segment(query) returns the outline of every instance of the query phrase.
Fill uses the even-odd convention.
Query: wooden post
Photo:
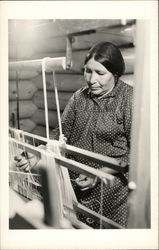
[[[135,74],[134,101],[133,119],[132,128],[131,155],[130,163],[129,186],[129,198],[128,202],[129,206],[129,211],[128,228],[150,228],[150,162],[150,66],[150,25],[149,21],[141,21],[137,21],[136,30],[136,51]]]

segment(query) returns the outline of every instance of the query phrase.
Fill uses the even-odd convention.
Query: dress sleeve
[[[64,135],[67,139],[68,140],[73,127],[75,116],[75,94],[73,94],[65,108],[61,118],[62,127],[62,131]],[[51,132],[50,137],[51,139],[55,139],[58,140],[59,138],[59,128],[58,126]]]

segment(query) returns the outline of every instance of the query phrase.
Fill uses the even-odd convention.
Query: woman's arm
[[[122,161],[127,162],[125,163],[129,164],[130,153],[131,137],[131,133],[132,117],[133,95],[133,88],[131,87],[132,88],[128,88],[125,94],[123,105],[123,122],[125,133],[125,134],[127,141],[128,151],[128,155],[125,157],[123,157]]]
[[[133,93],[133,88],[127,89],[130,90],[126,92],[124,105],[123,109],[124,117],[124,127],[127,140],[129,149],[130,147],[131,136],[131,132],[132,116],[132,109]]]

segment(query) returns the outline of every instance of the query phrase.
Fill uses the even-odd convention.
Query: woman
[[[85,59],[84,66],[84,76],[88,86],[80,89],[75,92],[69,101],[62,115],[62,127],[64,136],[67,138],[67,143],[74,146],[111,157],[129,164],[131,124],[131,115],[132,97],[133,91],[132,87],[120,80],[119,77],[124,73],[125,67],[124,61],[120,51],[115,45],[107,42],[101,42],[91,48]],[[95,168],[99,168],[109,173],[113,174],[115,178],[113,186],[104,185],[102,200],[103,205],[102,214],[108,218],[116,222],[125,227],[127,224],[127,203],[128,189],[127,185],[128,173],[122,174],[102,166],[98,166],[93,163],[85,161],[82,159],[68,156],[80,162],[91,166]],[[100,213],[101,191],[101,185],[90,178],[86,178],[85,176],[70,172],[71,181],[78,200],[87,207],[99,213]],[[95,228],[100,227],[94,221],[79,214],[80,220]],[[52,138],[58,139],[60,129],[56,128],[52,134]]]

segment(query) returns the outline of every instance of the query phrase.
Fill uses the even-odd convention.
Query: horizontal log
[[[34,94],[37,90],[36,86],[35,86],[34,82],[27,80],[29,81],[26,80],[22,81],[18,81],[18,85],[19,99],[22,100],[27,100],[32,99],[32,98]],[[17,81],[9,81],[9,100],[16,100],[17,93],[16,82]]]
[[[32,58],[32,57],[35,58],[35,55],[41,53],[56,52],[61,51],[65,51],[66,49],[66,37],[63,36],[54,38],[47,38],[43,36],[38,40],[38,43],[36,39],[32,41],[32,42],[28,48],[26,49],[28,50],[24,50],[26,43],[25,41],[21,41],[18,43],[18,60],[28,60]],[[17,58],[16,54],[15,47],[11,42],[9,45],[9,59],[11,60],[15,60],[13,59]]]
[[[125,72],[123,73],[127,74],[134,73],[135,56],[135,49],[134,47],[132,48],[122,49],[121,52],[123,56],[125,63]]]
[[[120,37],[125,37],[127,39],[129,36],[129,39],[132,39],[128,41],[131,43],[135,42],[134,41],[134,36],[136,28],[136,24],[134,23],[128,23],[128,24],[123,26],[109,27],[100,27],[97,29],[97,33],[103,32],[102,33],[108,34],[108,38],[110,33],[110,35],[112,35],[116,36],[116,38],[115,42],[116,40],[117,44],[119,42],[117,41],[118,39],[118,35]]]
[[[122,76],[121,75],[120,79],[123,80],[123,81],[131,86],[134,86],[134,75],[132,74],[126,74]]]
[[[35,71],[21,70],[19,71],[17,71],[18,73],[18,78],[19,80],[23,80],[27,79],[25,80],[31,79],[39,75],[39,72]],[[9,80],[15,80],[16,78],[16,72],[15,70],[9,70]]]
[[[134,25],[127,25],[125,26],[121,26],[114,28],[108,28],[108,27],[100,29],[101,30],[96,30],[96,33],[93,33],[80,36],[73,36],[72,43],[72,50],[84,50],[88,49],[94,45],[94,44],[99,42],[102,41],[106,41],[111,42],[119,46],[121,46],[131,44],[134,42],[133,33],[134,35]],[[41,53],[56,52],[65,51],[66,49],[66,37],[62,35],[62,36],[58,37],[54,37],[48,38],[44,37],[44,36],[37,40],[36,39],[30,42],[30,46],[27,42],[27,50],[24,50],[24,46],[25,42],[18,43],[18,58],[30,58],[35,54]],[[9,58],[16,58],[15,50],[13,45],[10,42],[9,47]]]
[[[10,37],[8,49],[9,49],[8,53],[9,57],[9,60],[18,59],[23,59],[32,58],[30,57],[34,54],[35,48],[35,46],[32,41],[28,41],[28,39],[26,40],[21,40],[21,42],[18,36],[18,47],[17,45],[15,50],[15,38],[14,38],[15,36],[14,35]]]
[[[58,90],[64,92],[73,92],[86,85],[83,75],[75,74],[56,74],[56,81]],[[54,90],[53,78],[52,74],[46,74],[46,82],[47,90]],[[35,86],[39,89],[43,89],[42,76],[43,75],[40,75],[36,77],[31,80],[35,83]]]
[[[44,126],[38,125],[33,129],[32,133],[36,135],[39,135],[43,137],[46,137],[46,127]]]
[[[134,30],[134,26],[132,25],[130,26],[121,26],[114,28],[102,28],[96,31],[96,33],[89,34],[80,36],[77,36],[73,37],[73,39],[72,48],[76,50],[84,50],[89,49],[97,43],[103,41],[111,42],[120,47],[126,46],[129,44],[133,44],[134,42],[134,35],[133,37]]]
[[[88,51],[86,50],[82,50],[80,51],[73,51],[72,56],[72,65],[71,69],[67,70],[60,70],[56,72],[69,73],[80,73],[80,75],[83,71],[85,56],[87,55]],[[126,74],[135,72],[134,71],[135,55],[135,48],[133,47],[129,48],[122,48],[121,51],[122,54],[125,62],[126,67],[125,72]],[[50,57],[54,58],[55,57],[60,57],[65,56],[65,52],[61,52],[57,53],[42,53],[38,55],[35,56],[35,58],[39,58]]]
[[[31,117],[33,113],[37,110],[37,106],[30,100],[24,101],[19,101],[19,114],[20,118],[27,118]],[[10,101],[9,104],[9,118],[11,121],[12,117],[12,112],[15,116],[16,119],[17,117],[17,105],[16,101]]]
[[[30,119],[20,119],[20,129],[27,132],[32,132],[35,127],[36,127],[36,123]],[[11,127],[13,126],[12,121],[9,122],[9,123]],[[16,120],[15,127],[18,127],[17,122]]]
[[[58,19],[51,22],[46,23],[42,25],[38,25],[36,26],[27,20],[25,22],[21,20],[17,21],[17,27],[19,27],[19,35],[18,40],[21,41],[25,41],[29,42],[27,38],[28,38],[28,32],[30,33],[32,32],[36,34],[35,38],[34,38],[38,43],[41,38],[41,36],[45,37],[47,39],[53,37],[62,36],[66,36],[71,34],[85,32],[89,33],[93,30],[94,31],[102,27],[106,28],[113,27],[117,27],[122,26],[121,19]],[[12,24],[10,24],[9,39],[9,40],[12,44],[14,41],[14,28]],[[131,24],[135,21],[131,19],[127,19],[129,20],[126,20],[127,24]]]
[[[32,115],[31,119],[38,125],[46,126],[45,125],[45,114],[44,109],[37,109],[35,113]],[[48,111],[49,125],[50,128],[54,128],[56,127],[58,122],[57,117],[57,112],[55,111]]]
[[[64,110],[65,107],[73,93],[74,92],[59,92],[58,94],[59,98],[60,110]],[[33,101],[38,108],[40,108],[44,109],[44,104],[43,91],[40,91],[40,90],[36,92],[33,98]],[[50,110],[56,110],[56,103],[55,98],[54,91],[49,91],[47,92],[48,108]]]
[[[86,83],[83,75],[75,74],[56,74],[56,78],[57,86],[58,90],[64,92],[74,92],[83,87],[87,85]],[[47,90],[54,90],[53,78],[51,74],[46,74],[46,84]],[[40,75],[36,77],[31,80],[35,83],[35,85],[39,90],[43,89],[42,79],[42,75]],[[126,74],[121,77],[121,79],[127,83],[132,86],[133,84],[134,79],[133,74]]]

